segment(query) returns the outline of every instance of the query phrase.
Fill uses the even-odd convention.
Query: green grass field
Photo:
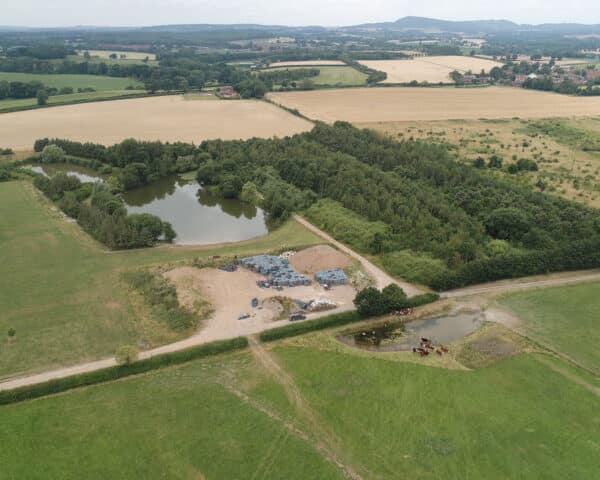
[[[320,70],[320,74],[315,77],[310,77],[310,79],[315,85],[320,86],[326,85],[331,86],[339,85],[340,86],[357,86],[364,85],[368,76],[365,74],[349,66],[315,66]],[[266,70],[266,71],[284,68],[290,69],[288,70],[311,68],[309,67],[302,66],[300,67],[278,67]]]
[[[298,340],[296,345],[285,342],[277,345],[271,355],[287,372],[302,396],[303,407],[298,409],[291,403],[284,387],[247,352],[223,355],[111,383],[77,390],[51,397],[0,407],[0,460],[5,478],[85,479],[124,478],[222,479],[343,478],[315,445],[322,445],[325,436],[333,438],[343,463],[351,466],[365,480],[401,478],[430,479],[564,479],[594,478],[598,465],[597,396],[552,370],[535,355],[522,354],[476,371],[453,371],[358,354],[346,347],[330,352]],[[311,410],[320,427],[312,430],[302,411]],[[304,438],[291,430],[306,432]]]
[[[121,280],[121,272],[130,267],[178,262],[213,255],[240,254],[321,242],[318,238],[295,222],[290,222],[266,236],[236,244],[210,247],[163,247],[113,253],[107,253],[75,224],[66,221],[52,205],[27,182],[0,183],[0,259],[3,274],[0,278],[0,378],[27,372],[42,370],[110,356],[118,347],[143,341],[151,345],[171,342],[180,337],[150,318],[145,309],[131,300]],[[9,328],[17,329],[16,342],[9,344],[4,341]]]
[[[60,88],[64,87],[83,88],[88,87],[93,88],[97,91],[107,91],[124,90],[128,86],[142,86],[142,84],[134,79],[128,78],[78,74],[35,74],[4,72],[0,72],[0,81],[19,81],[23,82],[38,81],[49,87]]]
[[[101,91],[49,96],[47,105],[59,105],[72,103],[76,103],[84,101],[98,101],[146,93],[142,90],[103,90]],[[17,109],[37,106],[37,98],[28,98],[26,99],[8,99],[0,100],[0,111]]]
[[[569,357],[589,369],[600,375],[600,352],[598,348],[600,341],[600,298],[598,294],[600,287],[600,282],[526,291],[509,295],[500,299],[500,303],[513,311],[522,320],[522,328],[527,335],[536,340]]]

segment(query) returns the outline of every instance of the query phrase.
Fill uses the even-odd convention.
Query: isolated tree
[[[11,338],[15,337],[16,333],[16,330],[13,328],[9,328],[7,334],[8,332],[8,337]]]
[[[41,159],[41,163],[48,164],[60,163],[64,162],[65,158],[65,153],[63,149],[57,145],[53,144],[45,146],[42,151],[40,159]]]
[[[37,104],[41,106],[46,105],[47,105],[48,98],[49,96],[46,90],[45,89],[41,89],[37,91]]]
[[[86,50],[83,55],[86,60],[89,60],[91,57],[90,52]]]

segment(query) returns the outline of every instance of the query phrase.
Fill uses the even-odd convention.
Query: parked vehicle
[[[239,315],[238,320],[242,320],[245,319],[250,318],[250,315],[247,313],[243,313]]]
[[[297,321],[306,319],[306,315],[305,315],[301,313],[292,313],[291,315],[290,313],[289,320],[292,321]]]

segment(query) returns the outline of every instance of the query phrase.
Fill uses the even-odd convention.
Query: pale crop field
[[[432,56],[401,60],[370,60],[360,61],[363,65],[376,70],[387,72],[387,79],[381,83],[408,83],[412,81],[436,83],[442,82],[446,83],[451,82],[450,73],[455,70],[465,74],[468,70],[478,74],[483,70],[488,73],[493,67],[502,65],[501,63],[490,60],[480,58],[464,56]]]
[[[209,101],[185,101],[182,96],[163,96],[157,97],[83,104],[0,114],[0,145],[18,150],[30,150],[36,138],[63,138],[83,142],[88,141],[110,145],[131,137],[142,140],[180,141],[197,143],[207,139],[245,139],[253,137],[265,138],[290,135],[312,129],[311,123],[265,102],[251,100]]]
[[[429,88],[390,87],[386,88],[340,89],[269,93],[269,99],[288,108],[296,109],[309,118],[332,123],[338,119],[354,123],[399,121],[498,118],[511,118],[515,117],[528,118],[596,116],[600,111],[600,97],[576,97],[509,87],[469,88]]]

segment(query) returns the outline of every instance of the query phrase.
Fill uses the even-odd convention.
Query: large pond
[[[463,313],[455,315],[438,317],[401,323],[387,323],[379,326],[347,333],[336,337],[342,342],[355,347],[372,351],[397,351],[410,350],[419,344],[422,337],[430,340],[435,345],[450,343],[463,338],[475,331],[483,324],[484,316],[480,313]]]
[[[83,183],[88,183],[101,182],[103,180],[100,174],[94,170],[81,166],[70,164],[48,164],[44,165],[37,165],[28,167],[30,170],[48,177],[50,177],[60,172],[65,173],[70,176],[76,177]]]
[[[150,213],[158,216],[165,221],[170,222],[177,234],[174,244],[199,245],[246,240],[268,233],[269,229],[264,211],[259,208],[236,200],[223,198],[201,188],[197,182],[178,176],[172,176],[135,190],[129,191],[122,195],[129,213]]]

